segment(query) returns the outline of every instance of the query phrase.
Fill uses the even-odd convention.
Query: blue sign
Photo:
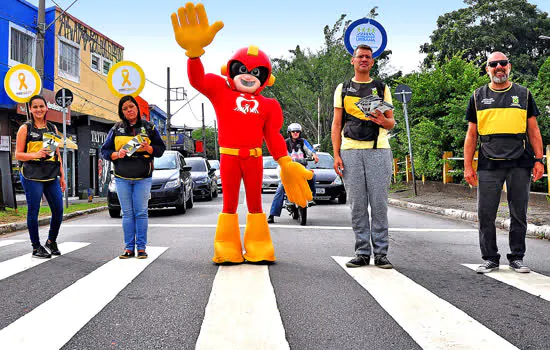
[[[373,58],[377,57],[385,50],[387,43],[387,35],[385,30],[380,23],[372,19],[362,18],[351,23],[347,29],[344,36],[344,42],[347,50],[352,56],[356,47],[361,44],[365,44],[371,47],[373,52]]]

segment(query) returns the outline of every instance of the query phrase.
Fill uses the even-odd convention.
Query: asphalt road
[[[218,267],[211,262],[214,230],[222,202],[221,196],[211,202],[199,201],[182,216],[171,210],[150,211],[149,246],[150,260],[120,260],[116,258],[123,249],[121,219],[111,219],[105,211],[63,223],[59,239],[65,255],[39,264],[28,255],[30,248],[27,231],[0,237],[0,349],[280,349],[486,349],[491,348],[550,349],[550,242],[528,239],[526,262],[536,273],[519,275],[506,267],[507,234],[499,231],[499,246],[503,255],[501,270],[487,275],[479,275],[463,264],[478,264],[480,260],[477,232],[473,224],[412,211],[390,208],[390,259],[396,269],[384,270],[373,267],[346,269],[340,265],[353,255],[354,245],[348,206],[331,203],[309,208],[307,226],[301,227],[285,213],[270,227],[278,262],[269,266],[248,264]],[[239,205],[240,224],[245,225],[246,205]],[[273,194],[264,194],[264,210],[268,212]],[[41,227],[41,237],[47,237],[47,227]]]

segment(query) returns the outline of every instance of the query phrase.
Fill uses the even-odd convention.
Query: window
[[[10,22],[9,55],[9,65],[13,66],[21,63],[29,65],[34,67],[35,63],[35,41],[36,35],[33,33],[15,24]]]
[[[80,58],[80,51],[79,47],[76,43],[72,43],[65,39],[59,38],[59,46],[58,75],[62,77],[67,78],[74,81],[78,83],[80,70],[79,64]]]
[[[111,69],[112,63],[110,60],[103,58],[103,73],[104,75],[108,75],[109,70]]]
[[[99,72],[101,60],[101,58],[99,55],[92,53],[91,56],[91,69],[94,71]]]

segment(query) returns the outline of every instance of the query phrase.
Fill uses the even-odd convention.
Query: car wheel
[[[194,204],[194,197],[191,191],[189,198],[186,202],[186,206],[188,210],[189,209],[193,208]]]
[[[111,218],[120,218],[120,209],[109,209],[109,214]]]
[[[187,209],[186,206],[186,204],[185,201],[182,205],[178,205],[174,208],[176,208],[176,212],[179,214],[185,214]]]
[[[346,204],[347,198],[345,194],[340,194],[342,195],[339,195],[338,199],[338,203],[341,204]]]
[[[218,197],[218,193],[217,184],[216,187],[214,191],[213,192],[213,198],[217,198]]]
[[[307,221],[307,207],[303,208],[302,207],[298,207],[297,211],[299,216],[298,220],[301,226],[305,226]]]
[[[212,201],[213,197],[213,195],[211,189],[208,193],[207,197],[206,198],[207,201]]]

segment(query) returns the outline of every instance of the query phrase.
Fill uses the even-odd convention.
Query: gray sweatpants
[[[355,234],[355,255],[371,255],[371,238],[372,240],[372,250],[375,255],[386,255],[389,243],[387,210],[388,192],[392,171],[392,154],[391,149],[356,149],[352,150],[340,150],[344,166],[343,179],[348,199],[351,207],[352,227]],[[370,219],[369,216],[369,204],[370,206]]]

